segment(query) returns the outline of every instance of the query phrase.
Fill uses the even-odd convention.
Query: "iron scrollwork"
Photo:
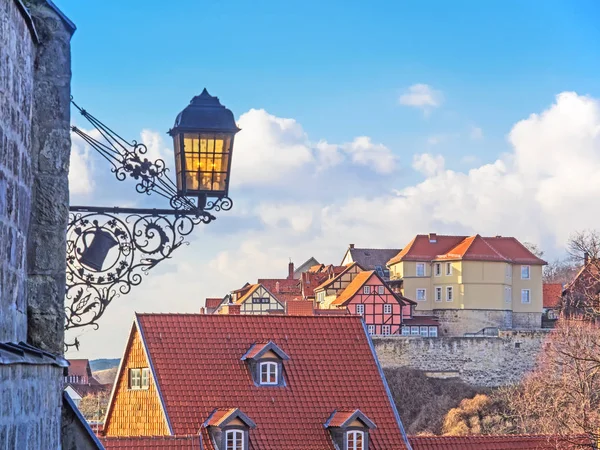
[[[197,225],[209,223],[216,219],[210,212],[229,211],[234,204],[229,197],[210,198],[200,197],[197,204],[187,197],[180,195],[175,184],[168,176],[168,168],[163,160],[150,161],[145,157],[148,147],[136,141],[128,142],[89,113],[71,102],[93,126],[100,140],[76,127],[71,127],[72,132],[79,136],[92,148],[111,164],[111,170],[120,182],[130,177],[137,181],[136,191],[141,194],[158,194],[168,200],[170,209],[109,208],[85,206],[71,206],[67,234],[67,257],[65,311],[65,330],[89,326],[99,329],[98,321],[113,300],[130,292],[133,287],[139,285],[146,274],[160,262],[170,258],[175,250],[188,243],[186,239]],[[76,337],[72,343],[65,343],[66,351],[71,347],[80,347]]]

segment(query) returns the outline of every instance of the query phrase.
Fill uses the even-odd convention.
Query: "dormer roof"
[[[213,426],[222,428],[228,425],[232,421],[236,419],[241,421],[250,428],[255,428],[256,424],[245,414],[237,408],[222,408],[220,409],[215,409],[210,415],[203,425],[205,428],[208,427]]]
[[[281,359],[284,360],[289,360],[289,356],[279,347],[271,341],[264,343],[257,343],[253,344],[246,353],[242,356],[241,360],[244,361],[248,359],[259,359],[264,356],[267,352],[271,351]]]
[[[324,424],[325,428],[335,427],[344,428],[350,426],[353,422],[357,420],[364,424],[364,426],[370,429],[376,428],[376,425],[363,413],[358,409],[351,411],[339,411],[335,410]]]

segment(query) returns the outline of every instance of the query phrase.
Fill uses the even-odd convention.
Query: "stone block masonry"
[[[442,337],[436,338],[404,337],[373,337],[373,342],[379,359],[384,368],[402,366],[424,371],[431,376],[455,376],[474,386],[496,387],[514,384],[520,381],[526,373],[530,372],[534,367],[538,356],[548,332],[540,330],[523,331],[511,330],[501,330],[498,337]]]

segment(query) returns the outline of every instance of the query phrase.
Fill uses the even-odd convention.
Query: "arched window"
[[[227,430],[225,440],[225,450],[246,450],[245,447],[244,431],[235,429],[237,430]]]
[[[275,362],[260,362],[260,385],[274,385],[278,384],[278,364]]]
[[[346,437],[346,450],[365,450],[365,445],[364,431],[359,431],[353,430],[347,432]]]

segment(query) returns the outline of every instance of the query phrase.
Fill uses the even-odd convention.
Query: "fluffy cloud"
[[[93,177],[93,164],[90,155],[91,148],[82,138],[74,133],[71,134],[71,149],[69,175],[69,188],[71,195],[80,196],[84,196],[88,195],[94,190],[95,184]],[[82,130],[96,139],[100,136],[98,132],[92,131]]]
[[[387,189],[365,191],[379,180],[368,178],[360,179],[360,191],[350,192],[350,183],[324,176],[292,184],[294,191],[287,197],[245,195],[247,190],[237,189],[235,210],[219,216],[218,221],[193,233],[193,244],[178,251],[172,261],[148,275],[142,285],[109,309],[106,325],[80,338],[86,356],[112,356],[120,354],[135,311],[197,311],[206,297],[221,296],[230,290],[261,277],[286,276],[289,257],[299,264],[312,255],[324,262],[339,263],[349,242],[361,246],[403,246],[415,233],[470,233],[513,235],[520,239],[538,243],[550,258],[560,252],[572,230],[599,227],[600,214],[594,206],[600,193],[600,101],[568,92],[557,96],[554,103],[544,111],[519,121],[508,132],[507,151],[491,162],[463,172],[446,168],[443,156],[427,153],[414,156],[411,167],[423,176],[419,182],[407,185],[400,179],[386,179]],[[281,142],[305,155],[292,164],[309,165],[324,157],[339,170],[345,162],[359,164],[345,144],[328,144],[323,141],[313,146],[298,123],[290,119],[279,119],[262,112],[262,127],[270,123]],[[237,227],[224,237],[216,232],[225,219]],[[306,186],[314,184],[315,193],[306,194]],[[236,157],[246,149],[242,144]]]
[[[443,101],[443,96],[441,92],[433,89],[432,87],[426,84],[414,84],[407,89],[399,98],[399,104],[406,106],[415,107],[421,109],[426,113],[435,108],[439,107]]]

